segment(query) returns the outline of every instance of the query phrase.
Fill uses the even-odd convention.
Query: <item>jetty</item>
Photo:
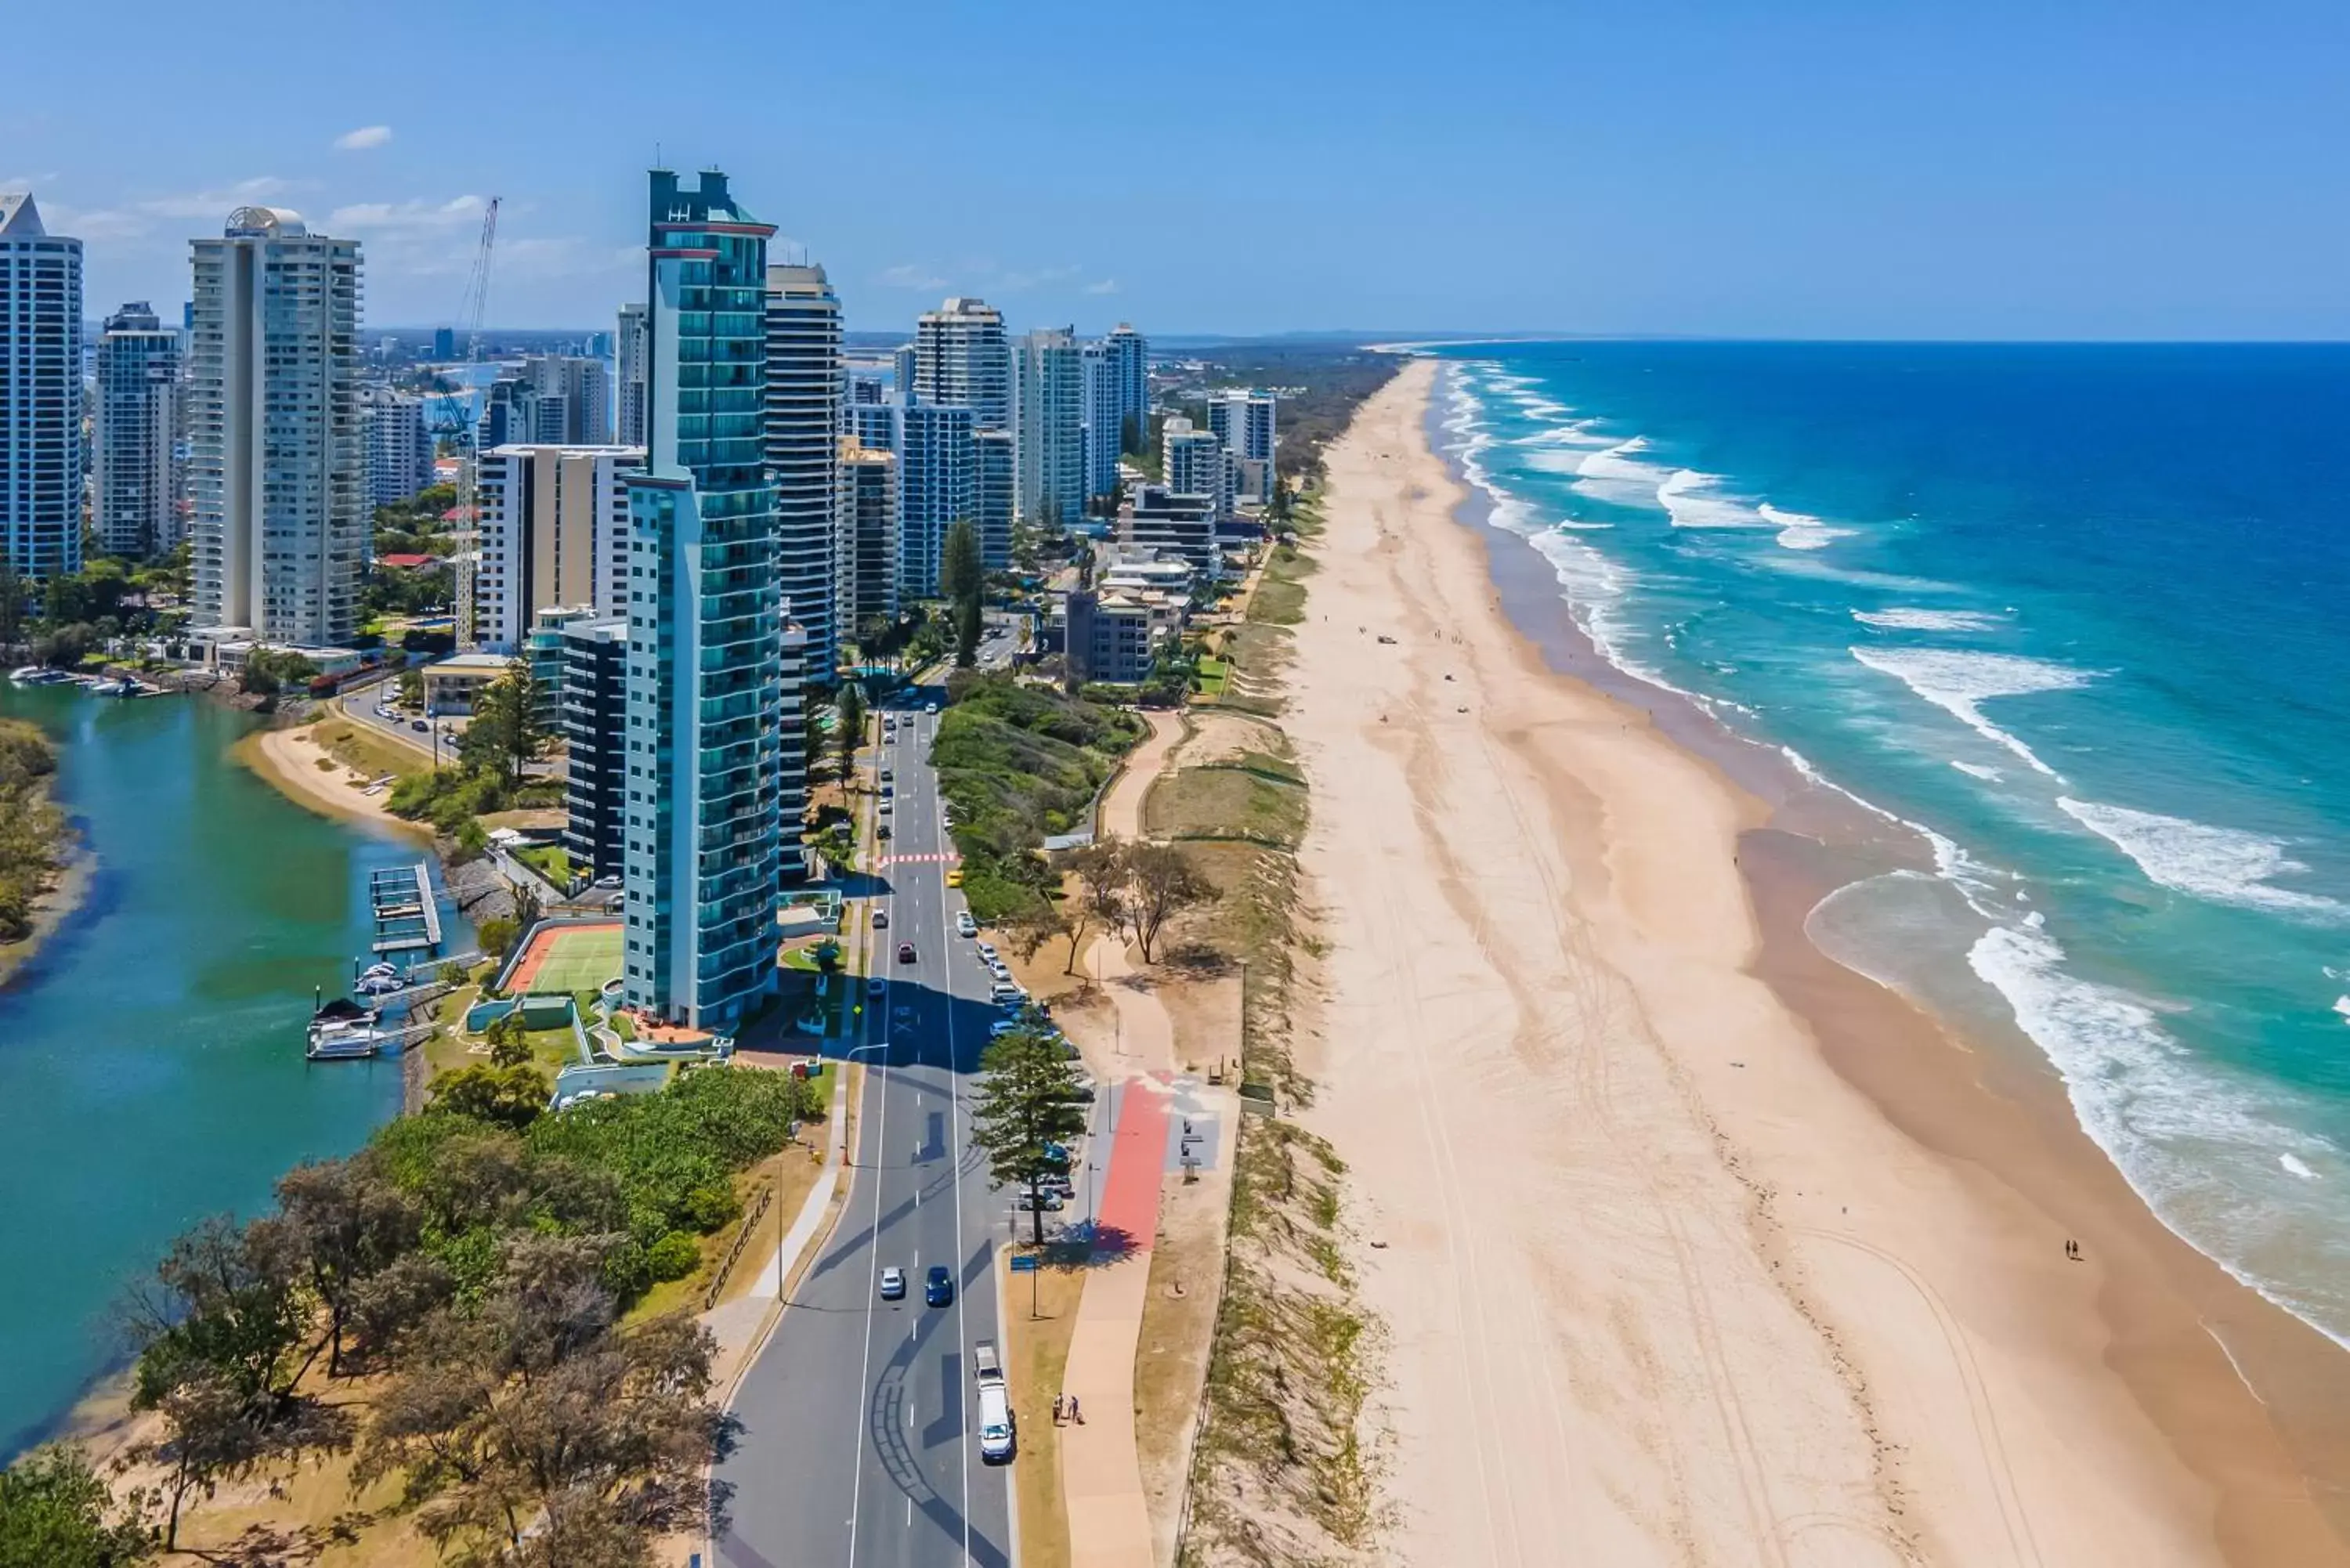
[[[437,954],[442,940],[442,922],[427,862],[420,861],[412,867],[378,869],[369,875],[369,896],[375,929],[370,950],[379,955],[398,952]]]

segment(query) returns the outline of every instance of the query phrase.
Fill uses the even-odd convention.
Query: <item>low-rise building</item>
[[[1180,616],[1163,603],[1154,605],[1139,595],[1080,589],[1068,593],[1065,606],[1065,666],[1071,689],[1092,683],[1131,685],[1146,681],[1160,649],[1180,625]]]
[[[481,690],[506,674],[516,660],[508,655],[482,652],[453,653],[422,667],[425,712],[429,716],[470,714]]]

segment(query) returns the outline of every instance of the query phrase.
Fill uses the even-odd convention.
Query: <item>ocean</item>
[[[2028,1041],[2061,1077],[2079,1122],[2172,1230],[2291,1312],[2350,1345],[2350,346],[2020,346],[1598,342],[1446,346],[1435,413],[1448,453],[1492,503],[1491,521],[1529,540],[1552,565],[1574,618],[1606,659],[1634,678],[1674,690],[1889,826],[1918,852],[1831,894],[1806,927],[1829,955],[1985,1033]]]

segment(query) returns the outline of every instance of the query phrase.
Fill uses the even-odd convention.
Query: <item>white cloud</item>
[[[467,193],[441,202],[417,198],[397,203],[381,202],[355,203],[335,209],[328,217],[328,232],[338,234],[345,233],[427,232],[479,225],[487,200]]]
[[[924,267],[912,264],[900,264],[885,269],[879,276],[878,282],[887,286],[926,291],[944,287],[946,280]]]
[[[373,125],[355,129],[337,137],[331,145],[338,151],[366,151],[382,147],[392,140],[392,129],[385,125]]]
[[[261,176],[236,182],[229,185],[175,194],[134,203],[134,210],[155,216],[182,219],[223,221],[236,206],[265,204],[294,189],[292,182],[275,176]]]
[[[1115,278],[1106,278],[1086,286],[1084,292],[1092,296],[1105,296],[1118,293],[1119,285]]]
[[[43,202],[45,223],[55,233],[96,242],[125,242],[146,238],[169,223],[164,237],[178,246],[189,236],[189,223],[202,223],[214,232],[233,210],[244,205],[267,204],[296,188],[290,182],[273,176],[259,176],[221,186],[149,198],[109,208],[87,208]]]
[[[996,275],[990,284],[990,292],[1007,294],[1020,292],[1044,285],[1071,280],[1078,275],[1080,269],[1072,265],[1040,269],[1004,272]]]

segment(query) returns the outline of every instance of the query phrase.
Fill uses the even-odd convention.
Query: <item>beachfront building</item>
[[[851,637],[872,625],[895,623],[899,611],[898,572],[899,547],[895,454],[887,449],[867,446],[852,434],[838,442],[836,497],[839,560],[837,576],[839,618]]]
[[[615,340],[616,369],[616,441],[619,445],[644,446],[645,442],[645,377],[648,356],[646,309],[642,304],[631,303],[619,306]]]
[[[1208,401],[1209,428],[1231,454],[1238,479],[1237,495],[1261,503],[1272,499],[1276,439],[1276,400],[1272,393],[1243,389],[1211,392]]]
[[[1120,428],[1131,433],[1121,440],[1122,450],[1139,450],[1147,437],[1149,406],[1147,341],[1129,323],[1120,323],[1101,340],[1117,393]],[[1134,445],[1124,444],[1129,439]]]
[[[629,500],[622,475],[644,462],[644,450],[610,445],[580,446],[513,443],[484,452],[479,462],[479,546],[474,570],[473,634],[483,649],[516,653],[539,611],[556,607],[584,607],[605,618],[625,611],[630,559]]]
[[[1137,593],[1073,589],[1065,597],[1064,659],[1069,690],[1091,683],[1134,685],[1147,680],[1161,646],[1180,625],[1180,618]]]
[[[478,651],[452,653],[421,667],[425,714],[429,717],[470,715],[480,694],[486,687],[510,674],[516,660],[511,656]]]
[[[625,927],[623,999],[631,1008],[697,1028],[734,1028],[775,984],[775,909],[782,872],[783,803],[795,789],[785,777],[785,607],[776,568],[776,492],[764,465],[766,244],[775,232],[739,207],[722,172],[705,170],[689,188],[670,170],[650,172],[648,231],[647,461],[628,477],[631,526],[625,732],[629,770],[622,857]]]
[[[764,286],[766,378],[762,427],[764,458],[775,484],[777,571],[790,617],[807,639],[805,656],[811,678],[829,687],[843,639],[854,623],[838,610],[838,549],[834,485],[847,381],[839,303],[821,265],[768,265]]]
[[[1088,493],[1086,468],[1083,360],[1078,343],[1069,329],[1033,330],[1015,341],[1014,356],[1016,452],[1019,468],[1017,515],[1028,522],[1072,523],[1084,515]]]
[[[1216,534],[1217,514],[1211,499],[1197,493],[1179,492],[1166,484],[1142,484],[1121,512],[1118,526],[1118,543],[1134,552],[1155,552],[1159,559],[1179,559],[1189,565],[1200,579],[1212,580],[1220,575],[1222,562]]]
[[[1012,565],[1012,545],[1017,505],[1017,464],[1014,435],[1010,431],[974,429],[972,436],[973,515],[981,544],[983,564],[988,570],[1005,570]]]
[[[78,572],[82,566],[82,242],[47,233],[30,192],[0,192],[0,564],[20,576],[36,578]]]
[[[806,880],[810,865],[804,839],[809,807],[806,722],[808,682],[808,641],[804,628],[787,616],[779,644],[778,661],[776,801],[779,825],[778,871],[781,882],[787,885]]]
[[[409,500],[433,483],[434,443],[422,400],[380,387],[363,389],[362,411],[366,440],[369,504],[372,508],[391,505]]]
[[[181,500],[182,469],[178,454],[182,339],[177,328],[165,328],[149,303],[129,303],[105,320],[96,354],[97,399],[93,423],[94,474],[92,522],[100,548],[111,556],[145,556],[172,548],[185,531]]]
[[[359,584],[369,533],[365,441],[359,395],[359,248],[357,242],[311,234],[296,212],[247,206],[233,212],[221,237],[195,240],[187,390],[196,628],[243,628],[262,643],[296,647],[338,646],[356,636]]]
[[[1212,431],[1197,429],[1188,418],[1179,415],[1168,418],[1162,431],[1162,472],[1166,489],[1173,493],[1204,497],[1213,516],[1227,515],[1232,504],[1231,467],[1225,445]]]
[[[1083,386],[1082,400],[1085,483],[1089,505],[1098,498],[1115,493],[1118,482],[1118,467],[1122,443],[1122,410],[1117,365],[1105,340],[1085,343],[1081,351]]]
[[[971,408],[978,429],[1007,431],[1013,428],[1013,378],[1010,351],[1002,312],[976,298],[951,297],[938,310],[919,317],[914,342],[914,394],[922,401]]]
[[[627,780],[626,681],[629,623],[624,617],[573,618],[561,628],[563,670],[559,729],[567,742],[565,850],[571,860],[588,867],[595,878],[620,876]]]

